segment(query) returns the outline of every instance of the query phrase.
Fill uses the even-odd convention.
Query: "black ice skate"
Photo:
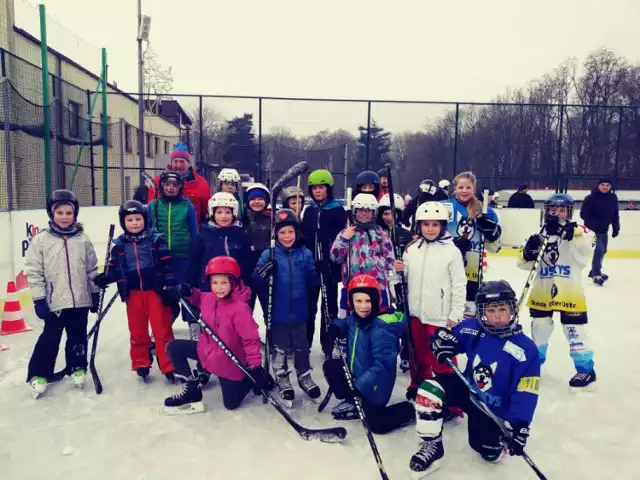
[[[439,467],[439,461],[444,455],[444,449],[442,441],[442,436],[439,437],[431,440],[424,440],[421,445],[419,450],[410,458],[410,468],[412,472],[412,478],[415,480],[419,480],[432,473]]]
[[[609,276],[607,274],[601,273],[600,277],[601,276],[606,282],[609,278]],[[590,278],[594,278],[594,274],[591,272],[589,272],[588,277]]]
[[[583,373],[577,373],[570,379],[569,384],[572,389],[576,391],[584,390],[588,391],[592,391],[596,389],[595,383],[597,379],[595,371]]]
[[[336,406],[331,410],[331,414],[335,420],[342,421],[353,421],[360,420],[359,414],[353,400],[345,400]]]
[[[289,378],[290,372],[285,370],[280,370],[275,373],[275,379],[277,391],[280,399],[283,404],[288,408],[293,408],[293,401],[295,397],[295,393],[292,386]]]
[[[594,284],[599,286],[603,286],[606,280],[603,275],[598,275],[600,276],[594,276],[593,278],[593,282]]]
[[[311,376],[311,371],[306,372],[298,375],[298,383],[301,389],[314,401],[318,400],[321,395],[321,392],[319,387],[313,380]]]
[[[147,378],[150,372],[150,368],[148,367],[140,367],[136,369],[137,376],[138,375],[143,381],[147,382]]]
[[[169,415],[175,415],[199,413],[204,411],[204,405],[202,401],[202,393],[200,389],[199,380],[191,376],[181,387],[180,391],[174,395],[165,399],[164,408],[165,413]],[[184,382],[184,377],[177,376],[176,377]]]

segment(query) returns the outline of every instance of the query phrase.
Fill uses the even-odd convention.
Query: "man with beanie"
[[[201,176],[197,174],[191,165],[191,158],[186,144],[182,142],[178,142],[170,156],[171,160],[170,169],[179,173],[182,177],[184,181],[183,195],[189,199],[195,208],[199,226],[205,220],[207,213],[207,207],[208,201],[211,196],[211,191],[208,182]],[[155,197],[155,191],[150,189],[148,196],[148,202],[151,202]],[[160,182],[160,174],[155,179],[156,188],[159,188]]]
[[[534,202],[532,198],[528,193],[528,185],[524,184],[519,186],[517,191],[510,196],[508,203],[507,208],[522,208],[531,209],[535,208]]]
[[[609,226],[612,225],[612,238],[619,236],[620,228],[618,198],[611,190],[612,184],[610,178],[600,178],[596,187],[584,200],[580,213],[581,218],[584,220],[586,227],[593,231],[596,237],[596,244],[589,276],[596,285],[602,286],[609,277],[602,273],[602,265],[603,259],[607,251]]]

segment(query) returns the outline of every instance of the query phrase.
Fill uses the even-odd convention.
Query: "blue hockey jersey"
[[[476,388],[483,400],[496,415],[505,420],[531,423],[538,400],[540,369],[540,362],[537,349],[533,341],[524,334],[519,324],[513,332],[502,337],[488,333],[477,318],[470,318],[463,321],[452,330],[458,341],[458,353],[465,353],[468,359],[464,374]]]

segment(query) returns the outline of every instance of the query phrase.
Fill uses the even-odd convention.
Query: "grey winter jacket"
[[[25,261],[25,270],[34,300],[46,299],[49,309],[54,312],[69,308],[84,308],[92,306],[92,294],[100,291],[93,281],[97,273],[97,258],[93,245],[88,237],[80,229],[76,234],[65,236],[60,235],[46,228],[34,237],[27,251]]]

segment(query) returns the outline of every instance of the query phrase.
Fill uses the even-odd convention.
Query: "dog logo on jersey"
[[[459,220],[457,225],[456,230],[458,236],[470,239],[474,236],[475,232],[475,222],[468,217],[464,217]]]
[[[550,267],[555,266],[559,258],[559,251],[557,242],[550,243],[550,242],[546,245],[542,260],[544,264]]]
[[[476,354],[473,361],[473,379],[480,391],[484,393],[492,388],[492,380],[497,368],[497,362],[492,363],[491,365],[487,365],[481,362],[480,356]]]

